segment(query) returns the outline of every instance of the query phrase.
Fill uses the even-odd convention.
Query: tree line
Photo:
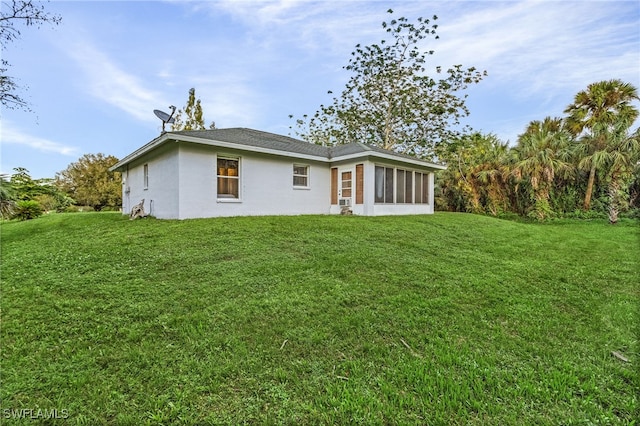
[[[0,176],[0,214],[2,218],[32,219],[50,211],[63,212],[67,211],[117,209],[121,206],[121,175],[117,172],[110,172],[109,168],[118,161],[116,157],[99,153],[97,154],[85,154],[77,161],[72,163],[63,171],[56,173],[55,178],[33,179],[27,169],[21,167],[15,168],[13,174]]]
[[[629,212],[636,215],[640,206],[640,128],[631,129],[638,116],[638,109],[632,104],[639,99],[637,88],[620,80],[614,79],[594,83],[575,95],[574,101],[565,108],[563,117],[548,117],[530,122],[513,148],[492,134],[470,133],[439,147],[438,156],[448,165],[448,169],[440,174],[438,203],[439,209],[496,215],[515,214],[541,220],[557,217],[591,217],[608,216],[610,223],[617,223],[620,212]]]

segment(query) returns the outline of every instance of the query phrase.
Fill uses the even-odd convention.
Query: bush
[[[71,206],[67,206],[64,210],[64,212],[70,213],[83,212],[91,212],[95,211],[93,207],[89,206],[88,206],[69,205]]]
[[[13,217],[22,220],[28,220],[36,218],[43,214],[43,209],[41,205],[37,202],[32,200],[26,201],[18,201],[15,207]]]
[[[499,212],[496,216],[497,218],[505,220],[516,221],[520,221],[524,219],[524,218],[516,213],[506,211],[508,212]]]
[[[621,216],[621,217],[633,219],[640,219],[640,208],[633,208],[619,215]]]
[[[58,203],[55,197],[49,194],[41,194],[35,197],[34,196],[34,200],[41,206],[44,211],[52,211],[57,209]]]
[[[607,213],[597,210],[590,210],[586,211],[578,209],[570,213],[563,214],[563,217],[569,219],[590,220],[594,220],[607,219],[608,217]]]

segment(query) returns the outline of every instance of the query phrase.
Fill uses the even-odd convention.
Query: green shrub
[[[575,211],[563,215],[564,218],[572,219],[587,220],[595,220],[606,219],[608,218],[607,213],[599,210],[591,210],[585,211],[580,209],[576,209]]]
[[[499,212],[496,217],[500,219],[514,221],[522,221],[524,218],[516,213],[512,212]]]
[[[633,208],[623,213],[619,216],[632,219],[640,219],[640,208]]]
[[[89,206],[70,205],[65,208],[64,211],[68,213],[85,212],[91,212],[95,211],[93,207]]]
[[[34,197],[34,201],[35,201],[41,206],[44,211],[51,211],[56,210],[58,203],[55,197],[49,194],[41,194]]]
[[[43,214],[43,209],[41,205],[37,202],[32,200],[26,201],[18,201],[15,206],[13,218],[17,218],[21,220],[27,220],[37,218]]]

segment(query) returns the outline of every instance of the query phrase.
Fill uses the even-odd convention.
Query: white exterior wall
[[[326,163],[302,161],[289,158],[208,147],[185,143],[180,143],[179,170],[179,219],[227,216],[272,215],[328,214],[330,201],[329,167]],[[225,157],[239,158],[239,199],[217,199],[217,155]],[[304,189],[293,187],[293,164],[309,166],[309,187]]]
[[[161,219],[178,218],[178,149],[174,143],[163,147],[141,161],[130,164],[127,171],[123,172],[123,214],[129,214],[132,207],[144,199],[144,209],[146,213]],[[148,164],[148,187],[144,187],[144,164]]]
[[[227,216],[321,214],[340,214],[341,208],[337,205],[331,205],[330,198],[331,182],[330,169],[337,166],[340,186],[340,173],[349,170],[353,172],[352,214],[365,216],[429,214],[434,213],[434,173],[399,162],[394,164],[363,158],[332,164],[229,149],[184,142],[170,142],[129,165],[127,170],[123,172],[123,214],[129,214],[133,206],[145,199],[145,212],[161,219],[182,219]],[[375,203],[375,165],[429,173],[429,204],[391,204]],[[239,158],[240,199],[217,199],[217,156]],[[293,164],[309,166],[309,187],[302,189],[293,187]],[[355,170],[357,164],[364,164],[364,204],[355,204],[356,181]],[[149,166],[149,185],[145,190],[143,171],[145,163]]]
[[[176,218],[181,219],[211,217],[216,216],[214,208],[216,197],[216,163],[215,152],[210,148],[190,144],[178,143],[180,155],[179,160],[179,213]]]

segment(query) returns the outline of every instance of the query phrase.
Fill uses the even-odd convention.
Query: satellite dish
[[[175,118],[174,120],[173,115],[175,113],[176,107],[172,105],[168,108],[172,109],[172,111],[171,115],[168,114],[162,111],[157,109],[153,111],[156,116],[160,119],[161,119],[163,123],[162,126],[162,131],[164,134],[165,130],[165,124],[167,123],[171,124],[175,122]]]

